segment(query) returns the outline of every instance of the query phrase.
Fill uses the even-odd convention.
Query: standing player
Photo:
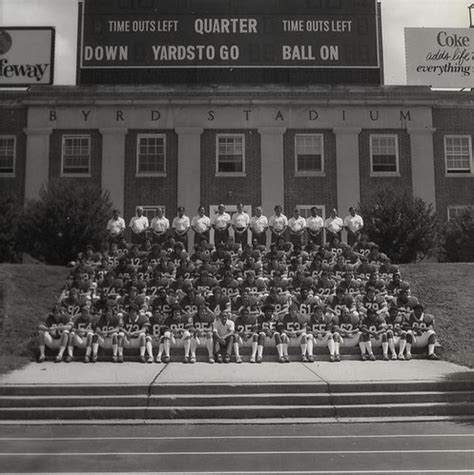
[[[55,305],[43,324],[39,324],[39,355],[38,362],[40,363],[45,360],[45,346],[59,350],[56,358],[56,362],[62,361],[64,352],[68,344],[70,336],[70,332],[73,326],[72,319],[57,306]],[[65,360],[69,363],[72,359],[72,355],[68,355]]]

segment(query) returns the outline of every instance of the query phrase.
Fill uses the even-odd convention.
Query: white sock
[[[170,341],[169,339],[165,339],[163,344],[164,348],[164,352],[167,357],[171,356],[170,355]]]
[[[361,350],[361,355],[365,355],[366,351],[366,346],[365,342],[359,342],[360,352]]]
[[[370,340],[366,342],[366,347],[369,354],[370,355],[374,354],[373,353],[372,346],[372,344]]]
[[[305,342],[306,343],[301,343],[300,348],[301,346],[301,352],[302,356],[305,356],[307,352],[308,346],[309,345]]]
[[[382,342],[382,346],[383,354],[384,356],[388,356],[388,342]]]
[[[392,355],[396,355],[396,353],[395,344],[393,339],[389,339],[388,342],[390,350],[392,354]]]
[[[117,356],[118,345],[117,344],[113,344],[112,347],[113,356]]]
[[[257,351],[257,345],[258,345],[256,341],[252,341],[252,353],[251,358],[255,359]]]
[[[283,344],[279,343],[281,344],[277,344],[276,347],[279,358],[281,358],[283,355]],[[259,355],[260,357],[260,354]]]
[[[411,350],[412,344],[407,342],[406,345],[406,352],[407,354],[411,354]]]
[[[257,353],[258,357],[262,357],[263,355],[263,347],[264,349],[263,345],[258,345],[257,348]]]
[[[288,356],[288,343],[283,343],[282,346],[283,354],[284,356]]]
[[[145,345],[141,346],[140,347],[139,352],[141,357],[143,357],[145,354]]]
[[[146,349],[148,356],[153,357],[153,352],[152,343],[151,341],[147,341],[146,344]]]
[[[313,356],[313,352],[314,342],[312,338],[308,339],[307,340],[307,352],[309,356]]]
[[[333,339],[329,339],[328,342],[328,346],[329,352],[331,356],[334,356],[335,352],[335,343]]]
[[[97,343],[93,343],[92,346],[92,354],[95,356],[97,356],[98,352],[99,344]]]
[[[184,355],[185,357],[189,357],[190,350],[191,346],[191,340],[189,339],[185,339],[184,342]]]
[[[335,354],[338,355],[340,354],[340,342],[334,342],[334,344]]]
[[[406,341],[405,339],[401,339],[399,345],[399,355],[403,355],[406,345]]]
[[[161,359],[164,348],[164,347],[163,343],[160,343],[159,346],[157,358],[160,359]]]
[[[428,355],[430,355],[434,353],[435,345],[436,344],[429,344],[428,347]]]

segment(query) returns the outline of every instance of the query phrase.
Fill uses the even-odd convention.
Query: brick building
[[[22,199],[35,198],[42,184],[52,177],[65,177],[75,184],[93,182],[110,191],[113,202],[128,220],[141,204],[151,218],[159,205],[165,207],[167,216],[172,218],[178,205],[185,205],[188,215],[194,215],[200,203],[212,214],[221,201],[230,207],[242,200],[250,213],[260,204],[268,216],[279,202],[289,215],[296,205],[306,214],[311,206],[319,206],[324,216],[334,206],[345,216],[349,207],[365,200],[376,185],[409,184],[414,194],[433,204],[442,218],[447,219],[466,206],[474,204],[474,168],[472,146],[474,131],[474,92],[435,92],[425,87],[242,85],[200,86],[173,85],[149,86],[52,86],[32,88],[25,92],[0,92],[0,187],[3,192],[15,191]]]

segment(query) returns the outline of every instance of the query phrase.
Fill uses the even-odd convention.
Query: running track
[[[474,424],[447,422],[417,423],[312,424],[217,424],[95,425],[22,425],[0,426],[0,473],[91,473],[106,472],[123,473],[252,474],[424,474],[435,473],[439,474],[474,473]]]

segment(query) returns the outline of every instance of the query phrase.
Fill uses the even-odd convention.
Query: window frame
[[[136,177],[167,177],[167,149],[166,134],[160,133],[138,133],[136,141]],[[163,166],[163,171],[157,172],[139,172],[140,147],[140,138],[161,138],[163,141],[164,161]]]
[[[471,176],[474,174],[473,161],[472,136],[467,134],[463,135],[457,135],[452,134],[448,135],[444,135],[444,158],[445,172],[445,176],[449,177],[464,176]],[[453,138],[462,139],[468,139],[469,147],[469,164],[470,168],[468,172],[464,170],[460,171],[451,170],[448,168],[447,145],[447,139],[455,139]]]
[[[399,136],[396,134],[369,134],[370,164],[370,177],[400,177],[399,154]],[[374,153],[373,138],[391,138],[395,140],[395,159],[396,171],[374,171],[374,159],[373,161]]]
[[[315,176],[325,176],[325,165],[324,142],[324,134],[320,133],[297,133],[294,137],[294,161],[295,165],[294,169],[296,177]],[[320,137],[321,143],[321,170],[317,171],[303,170],[298,170],[298,164],[297,141],[298,137],[309,137]]]
[[[13,156],[12,171],[10,172],[4,171],[6,172],[0,170],[0,177],[5,178],[17,177],[16,176],[16,167],[17,145],[17,139],[16,135],[8,134],[0,134],[0,139],[7,139],[5,140],[13,139]]]
[[[215,146],[216,146],[215,152],[216,156],[216,162],[215,175],[218,177],[246,177],[246,148],[245,133],[217,133],[216,136]],[[242,139],[242,171],[236,172],[219,172],[219,139],[223,137],[238,137]]]
[[[470,207],[473,212],[474,212],[474,205],[448,205],[447,208],[447,221],[449,221],[454,218],[457,217],[457,213],[459,212],[461,213],[465,210],[469,209]],[[451,212],[455,212],[453,216],[450,216]]]
[[[91,170],[92,162],[92,139],[91,134],[62,134],[61,147],[61,177],[77,177],[86,178],[92,176]],[[88,172],[84,173],[70,172],[72,173],[65,172],[64,165],[64,160],[65,156],[64,152],[65,142],[68,139],[81,139],[86,137],[88,141]]]
[[[156,214],[158,208],[162,208],[164,216],[166,216],[166,206],[162,205],[140,205],[140,204],[135,206],[135,215],[136,217],[138,207],[142,207],[143,209],[143,215],[144,215],[148,218],[150,225],[153,218],[156,217],[157,212]],[[154,212],[154,216],[150,217],[147,213],[151,213],[149,212]]]

